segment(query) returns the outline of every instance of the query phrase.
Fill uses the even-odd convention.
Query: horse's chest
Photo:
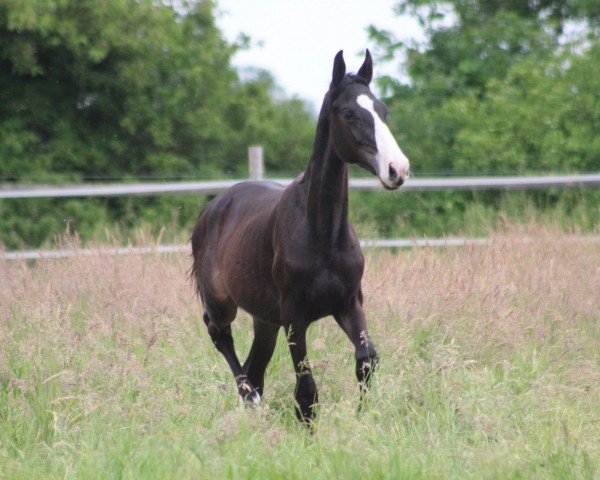
[[[300,296],[306,300],[306,304],[310,306],[318,312],[322,309],[327,310],[334,309],[336,306],[344,304],[346,299],[350,298],[360,285],[354,282],[348,282],[346,278],[335,271],[328,270],[324,270],[317,273],[306,286],[306,288],[300,291]]]
[[[317,255],[306,258],[299,264],[289,263],[286,272],[286,283],[298,301],[304,305],[312,314],[311,316],[318,317],[330,314],[342,307],[358,293],[364,266],[363,255],[349,255],[345,257],[338,254],[326,256]]]

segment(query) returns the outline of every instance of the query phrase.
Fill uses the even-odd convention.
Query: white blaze
[[[393,182],[389,179],[389,170],[390,164],[403,179],[408,177],[409,164],[408,160],[399,147],[389,129],[377,113],[374,108],[373,100],[365,94],[360,94],[357,99],[357,103],[371,114],[374,120],[376,145],[378,153],[376,157],[379,165],[379,176],[382,181],[391,187]]]

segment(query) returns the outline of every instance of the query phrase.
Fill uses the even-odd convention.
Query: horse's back
[[[263,223],[271,216],[273,208],[279,200],[283,191],[283,187],[275,182],[264,182],[245,182],[237,184],[213,199],[202,211],[197,221],[192,237],[192,248],[194,254],[202,248],[211,237],[218,235],[220,242],[225,242],[222,238],[234,234],[242,225],[256,222]]]
[[[273,182],[246,182],[235,185],[213,199],[200,214],[192,236],[193,274],[204,302],[231,301],[253,315],[266,316],[276,302],[276,291],[273,284],[271,270],[273,253],[272,236],[274,221],[274,212],[284,190],[282,186]]]

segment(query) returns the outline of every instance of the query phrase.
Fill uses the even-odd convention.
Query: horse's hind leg
[[[262,398],[264,387],[264,376],[267,366],[271,359],[274,351],[280,326],[267,323],[256,317],[253,318],[254,334],[254,339],[248,357],[243,366],[243,370],[251,384],[256,388]]]
[[[223,312],[218,311],[223,309],[208,308],[205,304],[205,312],[203,317],[209,334],[218,351],[224,356],[234,376],[239,393],[245,405],[254,405],[260,403],[260,397],[257,391],[249,381],[242,367],[236,354],[230,325],[235,316],[236,310],[236,306],[232,304]],[[225,311],[228,315],[219,315]]]

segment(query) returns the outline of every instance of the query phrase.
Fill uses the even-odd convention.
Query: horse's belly
[[[237,259],[232,257],[225,268],[225,286],[230,297],[236,305],[252,315],[269,321],[274,315],[278,316],[275,311],[278,307],[278,293],[272,279],[270,258],[265,258],[256,250],[246,250],[246,254],[242,255],[243,249]]]
[[[270,322],[279,323],[279,317],[278,310],[279,304],[277,292],[275,288],[271,288],[262,284],[256,289],[249,289],[245,283],[238,289],[234,288],[230,291],[230,295],[236,305],[251,315]]]

